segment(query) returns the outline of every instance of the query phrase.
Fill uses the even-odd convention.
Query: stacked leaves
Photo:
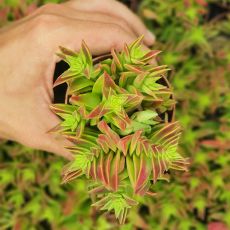
[[[120,53],[112,48],[111,55],[93,59],[84,41],[81,50],[77,53],[62,47],[59,56],[69,65],[69,69],[56,80],[54,86],[64,83],[68,85],[65,104],[54,104],[50,107],[62,120],[60,124],[50,131],[60,133],[74,144],[66,148],[74,154],[74,159],[64,167],[62,175],[64,184],[78,177],[85,177],[89,182],[89,192],[94,202],[93,205],[102,210],[114,212],[120,223],[124,223],[128,210],[137,203],[137,196],[154,195],[152,188],[158,179],[166,179],[168,169],[187,170],[187,159],[183,158],[177,151],[178,140],[181,132],[178,122],[173,122],[173,111],[175,107],[172,90],[165,76],[168,70],[166,65],[157,66],[155,60],[160,51],[155,50],[149,51],[143,51],[141,44],[141,37],[130,45],[124,45],[124,49]]]

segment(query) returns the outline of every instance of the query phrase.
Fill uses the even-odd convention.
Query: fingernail
[[[146,35],[146,39],[150,42],[149,43],[153,44],[155,42],[156,38],[154,34],[150,31],[148,30]]]

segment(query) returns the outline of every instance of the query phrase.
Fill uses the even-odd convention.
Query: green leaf
[[[50,105],[50,108],[56,113],[64,113],[71,114],[75,111],[77,107],[72,105],[64,104],[54,104]]]
[[[86,93],[84,94],[78,95],[74,96],[74,95],[70,98],[70,102],[75,105],[80,106],[85,106],[87,110],[88,109],[91,110],[95,108],[101,101],[101,97],[97,94],[93,93]]]
[[[79,77],[78,79],[74,79],[70,84],[68,90],[68,94],[74,94],[78,92],[78,93],[82,92],[81,93],[86,91],[90,91],[90,90],[94,84],[94,82],[84,77]]]
[[[104,85],[104,74],[100,76],[96,81],[93,86],[92,93],[96,94],[100,94],[98,95],[102,94],[102,90]]]
[[[134,113],[131,118],[138,122],[140,122],[146,124],[155,124],[158,123],[152,120],[152,119],[156,117],[157,116],[158,116],[157,112],[156,112],[152,110],[144,110],[146,111],[142,111]]]
[[[133,162],[132,158],[128,155],[126,157],[126,163],[128,175],[131,183],[134,188],[135,185],[136,178],[135,175],[135,171]]]

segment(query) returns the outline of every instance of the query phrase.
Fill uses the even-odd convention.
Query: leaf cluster
[[[93,59],[87,46],[83,40],[80,52],[74,52],[62,47],[59,55],[69,66],[68,70],[61,74],[54,83],[54,87],[65,82],[68,87],[66,93],[66,104],[54,104],[50,107],[62,120],[60,124],[52,129],[51,132],[58,132],[74,143],[73,147],[67,147],[74,155],[74,160],[66,165],[62,173],[64,184],[78,177],[85,176],[89,181],[89,186],[93,185],[89,193],[97,200],[93,205],[98,207],[102,210],[113,211],[121,223],[125,222],[128,209],[137,204],[135,196],[153,195],[151,188],[156,181],[163,178],[166,171],[170,169],[181,170],[187,170],[187,161],[177,151],[177,145],[181,131],[178,122],[172,121],[172,115],[175,103],[172,91],[166,77],[168,69],[166,65],[157,65],[155,59],[160,52],[156,50],[144,51],[141,45],[141,37],[129,45],[125,44],[123,50],[119,52],[113,49],[110,56],[98,62]]]

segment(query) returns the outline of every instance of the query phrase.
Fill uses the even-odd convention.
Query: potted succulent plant
[[[154,195],[153,188],[157,180],[165,177],[165,172],[170,169],[187,170],[188,161],[179,154],[177,150],[178,141],[181,133],[180,125],[174,118],[175,102],[172,90],[167,80],[166,75],[169,70],[166,65],[158,66],[154,60],[160,52],[156,50],[144,51],[141,46],[142,37],[129,45],[125,44],[123,50],[118,52],[112,48],[111,54],[99,57],[93,59],[86,44],[82,41],[82,49],[77,53],[62,47],[59,56],[69,65],[69,69],[62,74],[54,83],[54,87],[63,83],[67,83],[66,99],[64,104],[54,104],[50,107],[62,120],[59,125],[53,128],[51,132],[58,132],[72,142],[72,146],[65,147],[74,154],[74,159],[65,166],[62,173],[63,184],[71,181],[78,177],[83,177],[88,181],[89,193],[92,197],[93,205],[102,210],[113,212],[120,223],[124,223],[129,209],[137,203],[136,196]]]

